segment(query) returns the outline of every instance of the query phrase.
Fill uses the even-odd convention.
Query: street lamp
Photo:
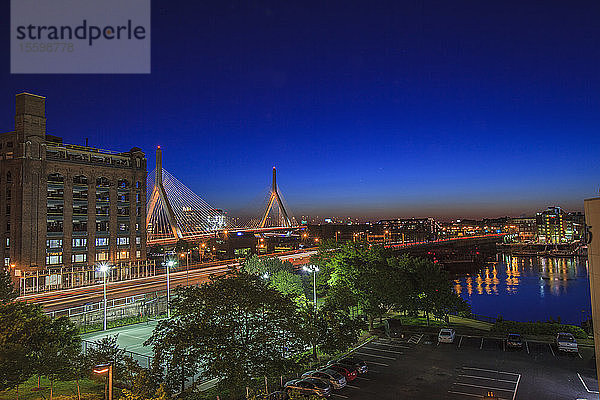
[[[166,278],[167,290],[167,316],[169,319],[171,315],[170,312],[170,277],[169,273],[171,266],[172,268],[175,264],[174,260],[170,260],[166,262],[166,274],[167,280]]]
[[[107,275],[111,268],[109,264],[105,263],[101,263],[98,267],[98,270],[103,273],[103,330],[106,331],[107,327]]]
[[[107,379],[108,381],[108,400],[112,400],[113,367],[111,363],[106,363],[108,364],[101,364],[97,365],[93,368],[93,372],[97,374],[102,375],[108,373]],[[105,390],[105,397],[106,395],[106,388]]]
[[[318,271],[319,273],[319,267],[316,265],[305,265],[303,268],[304,271],[311,273],[313,273],[313,289],[315,313],[316,313],[317,309],[317,304],[316,283],[316,275]]]

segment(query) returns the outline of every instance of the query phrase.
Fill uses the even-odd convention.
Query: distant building
[[[511,218],[509,222],[509,227],[510,229],[508,233],[516,233],[518,236],[520,241],[524,242],[527,241],[534,241],[536,237],[537,232],[536,225],[536,217],[520,217],[516,218]]]
[[[383,226],[383,232],[386,242],[391,242],[410,243],[437,240],[438,236],[438,226],[433,218],[410,218],[406,219],[380,220],[379,224]]]
[[[581,240],[585,228],[584,215],[580,212],[567,212],[559,207],[550,207],[546,210],[536,214],[536,230],[538,242],[552,244],[566,243]]]
[[[120,263],[146,260],[146,157],[138,147],[124,153],[62,143],[62,138],[46,134],[45,97],[21,92],[16,97],[15,131],[0,134],[0,252],[0,263],[13,269],[13,274],[18,275],[23,271],[38,271],[46,268],[89,267],[101,262]]]

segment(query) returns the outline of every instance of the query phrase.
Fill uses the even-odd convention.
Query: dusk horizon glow
[[[24,91],[46,97],[47,133],[62,137],[65,143],[78,144],[119,151],[140,147],[148,157],[148,173],[154,169],[156,147],[162,146],[164,168],[211,205],[237,215],[260,209],[271,183],[271,167],[277,166],[279,187],[294,216],[353,217],[372,220],[401,217],[472,218],[531,215],[555,204],[569,211],[583,211],[583,199],[598,196],[600,169],[598,160],[600,92],[600,28],[596,18],[600,4],[591,2],[585,7],[551,2],[546,4],[446,2],[405,3],[387,2],[375,7],[344,2],[314,3],[311,7],[290,4],[229,2],[210,5],[154,1],[152,5],[152,73],[147,75],[10,75],[9,70],[9,41],[7,35],[1,36],[3,70],[0,74],[0,133],[14,130],[14,95]],[[0,18],[3,27],[11,22],[7,3]]]

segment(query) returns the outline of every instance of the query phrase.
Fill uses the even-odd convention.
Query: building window
[[[47,255],[46,258],[46,264],[49,265],[54,265],[61,264],[62,262],[62,254],[58,255]]]
[[[99,232],[108,232],[109,230],[109,222],[107,221],[96,221],[96,231]]]
[[[72,241],[72,247],[83,247],[87,246],[87,238],[73,238]]]
[[[138,191],[135,196],[136,196],[136,202],[139,203],[141,202],[141,195]]]
[[[87,221],[83,220],[83,221],[74,220],[73,223],[73,232],[86,232],[87,230]]]
[[[141,243],[141,237],[137,236],[135,239],[136,245],[140,245]]]
[[[10,267],[10,259],[9,257],[5,257],[4,260],[4,266],[8,267],[9,265]]]
[[[136,189],[141,189],[141,183],[140,181],[136,181]]]
[[[120,222],[118,226],[119,228],[118,230],[121,232],[128,232],[129,230],[129,223]]]
[[[47,180],[52,183],[64,183],[64,178],[61,174],[57,173],[52,173],[54,174],[49,174]]]
[[[101,187],[108,187],[110,186],[110,182],[108,178],[104,177],[98,177],[96,180],[96,186]]]
[[[117,252],[117,259],[123,260],[124,259],[128,259],[129,257],[129,251],[125,250],[122,250]]]
[[[121,202],[129,202],[129,193],[119,193],[118,196],[118,201]]]
[[[118,180],[118,188],[121,189],[125,189],[129,188],[129,181],[125,179],[122,179]]]
[[[109,252],[97,252],[95,258],[96,256],[96,261],[108,261],[109,258],[108,253]]]
[[[63,232],[63,221],[47,221],[47,232]]]
[[[72,254],[72,262],[77,263],[82,262],[86,262],[87,260],[87,254],[85,253],[81,253],[79,254]]]
[[[8,184],[12,183],[12,176],[10,171],[8,171],[6,176],[6,180]]]
[[[10,204],[6,204],[6,215],[10,215],[11,209]]]
[[[106,238],[102,237],[100,238],[96,238],[95,243],[96,246],[108,246],[109,244],[109,238]]]
[[[61,248],[63,244],[63,240],[61,239],[48,239],[47,242],[47,248]]]
[[[99,191],[100,192],[96,192],[96,201],[99,202],[109,202],[109,192],[105,192]]]
[[[10,238],[7,237],[6,239],[5,246],[7,249],[10,247]]]
[[[13,142],[9,141],[8,143],[7,141],[7,148],[12,148],[13,146]]]
[[[118,215],[121,216],[129,216],[129,207],[118,207],[117,210]]]
[[[88,183],[87,177],[83,175],[78,175],[74,177],[73,178],[73,184],[87,185]]]
[[[142,208],[140,207],[136,207],[136,216],[140,217],[142,212]]]
[[[6,231],[9,232],[10,232],[10,221],[7,221],[6,226]]]
[[[138,250],[136,252],[136,258],[139,258],[137,259],[141,258],[141,252],[142,251]]]
[[[11,198],[12,191],[10,187],[7,187],[6,190],[6,200],[10,200]]]
[[[121,246],[122,245],[129,245],[129,237],[118,237],[117,240],[117,245]]]

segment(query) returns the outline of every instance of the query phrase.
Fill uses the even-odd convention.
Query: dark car
[[[285,390],[290,393],[291,391],[303,394],[316,395],[320,397],[329,397],[331,393],[331,387],[329,384],[322,381],[318,379],[310,378],[305,379],[297,379],[290,381],[285,384]]]
[[[311,378],[320,379],[332,385],[333,389],[341,389],[346,386],[347,382],[345,377],[340,373],[330,369],[322,369],[324,370],[310,371],[302,375],[302,379]]]
[[[355,368],[359,374],[366,374],[368,371],[368,367],[365,361],[355,357],[351,356],[347,356],[338,360],[337,362],[341,364],[349,365]]]
[[[523,342],[520,334],[511,333],[509,334],[508,334],[506,342],[507,348],[518,349],[522,348],[523,346]]]
[[[324,368],[333,370],[341,374],[346,378],[347,382],[350,382],[357,378],[358,372],[355,368],[346,364],[334,363],[330,364],[329,364]]]

